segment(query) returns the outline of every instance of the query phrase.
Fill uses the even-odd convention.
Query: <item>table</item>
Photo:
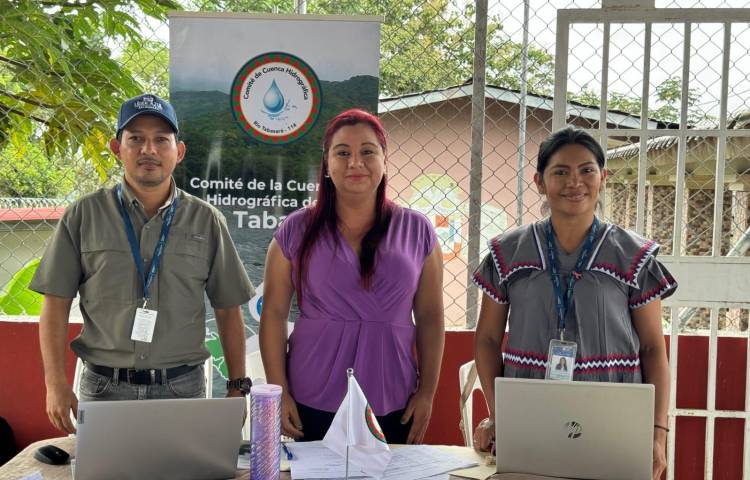
[[[72,476],[70,464],[57,466],[44,464],[34,459],[33,454],[41,446],[51,444],[55,445],[65,450],[73,456],[75,452],[75,437],[62,437],[38,441],[28,446],[15,457],[0,468],[0,480],[16,480],[40,471],[44,480],[71,480]],[[553,479],[548,477],[520,474],[495,474],[490,477],[491,480],[538,480]],[[447,450],[465,456],[473,457],[481,464],[481,455],[467,447],[443,446]],[[249,480],[249,472],[245,470],[237,470],[235,480]],[[290,472],[281,472],[281,480],[291,480]],[[459,480],[465,477],[451,475],[451,480]]]

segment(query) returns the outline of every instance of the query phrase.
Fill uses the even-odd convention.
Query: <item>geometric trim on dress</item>
[[[507,348],[503,355],[504,364],[513,366],[517,368],[525,368],[537,370],[546,370],[547,364],[546,355],[530,352],[526,352]]]
[[[657,298],[661,298],[664,293],[676,286],[675,280],[670,276],[666,276],[660,280],[659,284],[651,290],[642,294],[640,298],[629,301],[629,309],[636,309],[649,303]]]
[[[600,356],[584,358],[576,361],[575,370],[576,374],[590,374],[605,371],[621,371],[633,372],[640,370],[640,362],[639,355],[637,353],[629,355],[617,354],[612,354],[605,356]]]
[[[477,287],[494,300],[497,304],[508,304],[509,302],[507,298],[503,296],[501,292],[494,288],[492,284],[480,276],[479,272],[475,272],[473,276],[473,281],[477,286]]]
[[[659,246],[655,241],[649,239],[641,248],[630,264],[629,270],[626,272],[621,271],[616,265],[604,263],[596,263],[591,266],[589,270],[598,271],[607,274],[624,283],[634,288],[639,288],[637,280],[639,274],[650,256]]]
[[[590,270],[593,263],[596,259],[599,252],[603,244],[605,239],[614,226],[613,224],[607,224],[603,235],[599,240],[595,249],[591,255],[591,257],[586,267],[587,270]]]
[[[632,372],[640,370],[640,362],[639,355],[636,353],[627,355],[621,354],[612,354],[604,356],[593,356],[576,360],[574,372],[577,374],[587,374],[598,373],[604,371]],[[504,364],[512,366],[516,368],[523,368],[535,370],[546,370],[547,366],[546,355],[533,352],[521,351],[507,348],[503,356]]]
[[[488,242],[489,249],[497,272],[499,276],[498,284],[502,284],[514,273],[520,270],[527,269],[543,270],[542,264],[539,262],[517,262],[507,266],[501,250],[500,246],[495,237]]]

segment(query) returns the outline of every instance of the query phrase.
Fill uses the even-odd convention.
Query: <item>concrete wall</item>
[[[32,259],[41,257],[47,243],[51,237],[55,228],[54,224],[43,222],[6,222],[0,224],[0,288],[8,282],[12,276],[16,272]]]

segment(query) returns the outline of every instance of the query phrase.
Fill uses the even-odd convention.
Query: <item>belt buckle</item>
[[[147,384],[152,385],[157,382],[155,382],[155,370],[146,370],[129,369],[127,372],[128,383],[135,384]]]

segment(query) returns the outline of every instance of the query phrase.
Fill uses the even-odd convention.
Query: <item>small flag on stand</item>
[[[323,445],[347,459],[347,477],[349,463],[356,466],[367,475],[377,478],[382,477],[392,455],[382,431],[369,404],[353,374],[353,370],[348,368],[348,392],[336,413],[333,421],[323,440]]]

